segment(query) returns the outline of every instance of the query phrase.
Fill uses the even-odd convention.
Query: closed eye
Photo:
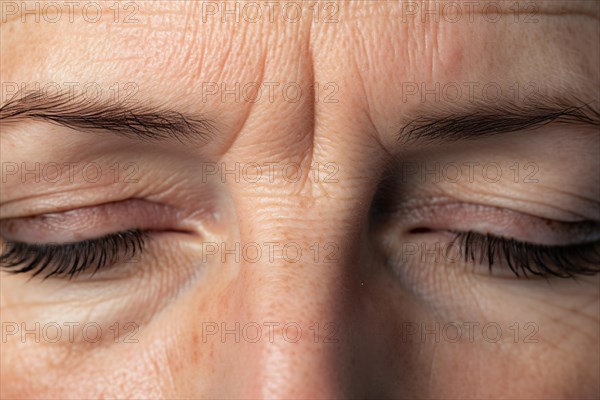
[[[109,234],[96,239],[91,239],[82,241],[57,244],[53,243],[29,243],[9,241],[4,244],[2,254],[0,258],[0,268],[5,271],[16,274],[32,273],[32,277],[43,275],[44,279],[54,277],[71,279],[83,273],[89,273],[93,275],[99,271],[107,269],[120,262],[130,260],[143,252],[147,235],[146,231],[136,230],[125,231]]]
[[[530,275],[541,277],[575,278],[581,275],[594,275],[600,273],[600,241],[568,245],[545,245],[529,243],[488,234],[482,234],[469,231],[467,232],[457,232],[455,238],[447,249],[449,251],[457,246],[459,250],[460,257],[466,262],[482,264],[488,267],[490,274],[497,268],[503,268],[510,271],[518,278],[526,278]]]

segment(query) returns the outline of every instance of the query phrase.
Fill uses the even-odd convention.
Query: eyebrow
[[[22,97],[16,96],[0,107],[0,122],[4,123],[27,119],[42,120],[74,129],[112,132],[125,137],[139,140],[154,141],[174,140],[183,143],[208,143],[217,135],[213,120],[191,116],[163,107],[152,107],[87,99],[83,94],[78,96],[59,94],[50,96],[42,91],[36,91]],[[399,130],[396,138],[404,144],[417,143],[441,144],[525,130],[532,130],[550,123],[559,123],[600,127],[600,111],[582,101],[539,97],[535,100],[523,105],[508,102],[490,103],[481,102],[466,106],[447,105],[412,119]]]
[[[472,140],[488,136],[536,129],[548,124],[578,125],[600,127],[600,111],[590,104],[579,101],[554,98],[540,97],[523,105],[509,102],[489,103],[474,103],[470,106],[451,106],[447,105],[415,118],[402,126],[397,134],[397,140],[404,144],[419,143],[442,144],[465,140]]]
[[[0,123],[10,123],[28,119],[44,121],[77,130],[108,131],[124,137],[148,141],[176,141],[188,144],[205,144],[211,141],[216,135],[215,125],[213,121],[205,118],[186,115],[162,106],[145,106],[134,103],[126,103],[110,102],[106,100],[89,100],[84,95],[62,94],[49,95],[39,90],[21,97],[17,94],[5,104],[0,107]]]

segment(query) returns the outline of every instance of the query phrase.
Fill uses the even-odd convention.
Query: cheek
[[[1,378],[3,382],[11,382],[11,385],[2,385],[2,398],[78,398],[135,397],[144,393],[146,397],[160,394],[161,381],[166,376],[164,371],[159,371],[153,366],[162,365],[159,355],[123,347],[105,348],[79,348],[63,346],[56,344],[39,344],[31,341],[26,344],[18,343],[7,343],[2,346],[2,369]],[[156,353],[156,349],[151,350]]]

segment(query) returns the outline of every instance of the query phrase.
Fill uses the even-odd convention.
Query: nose
[[[353,319],[349,318],[359,302],[360,281],[357,260],[359,255],[361,224],[354,219],[364,210],[348,209],[342,212],[333,202],[315,207],[311,200],[298,198],[295,206],[283,211],[284,205],[268,207],[281,210],[280,217],[254,221],[251,237],[242,235],[241,243],[253,242],[254,252],[241,250],[239,274],[231,288],[230,303],[223,322],[218,327],[222,344],[219,349],[227,353],[228,367],[238,375],[233,379],[239,392],[232,395],[253,398],[327,398],[356,395],[358,379],[350,361],[354,354],[351,339],[348,335]]]
[[[235,271],[219,299],[212,304],[211,319],[196,320],[195,326],[201,330],[203,352],[213,354],[206,362],[211,362],[211,377],[202,379],[203,384],[214,397],[246,398],[348,398],[363,392],[360,370],[360,356],[352,334],[361,313],[361,292],[365,274],[358,259],[364,251],[361,246],[371,195],[357,184],[356,194],[340,183],[345,177],[340,164],[336,180],[314,183],[315,171],[302,165],[306,181],[289,182],[283,179],[280,187],[270,187],[270,196],[264,196],[265,188],[258,185],[237,186],[233,192],[237,214],[247,216],[239,225],[239,237],[222,245],[228,249],[222,253],[223,270]]]

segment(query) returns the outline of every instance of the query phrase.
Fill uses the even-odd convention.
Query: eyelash
[[[452,248],[457,244],[463,261],[487,263],[490,274],[495,263],[505,263],[518,278],[528,277],[527,273],[546,278],[552,276],[560,278],[574,278],[578,275],[594,275],[600,272],[600,247],[597,242],[588,243],[583,245],[555,246],[531,244],[507,238],[467,231],[457,232],[448,249]],[[55,244],[30,244],[19,242],[8,242],[5,246],[5,251],[0,257],[0,267],[9,272],[16,274],[34,271],[33,277],[47,271],[44,279],[54,276],[72,278],[85,271],[92,270],[92,275],[103,269],[116,264],[121,258],[132,259],[144,250],[146,233],[139,230],[129,230],[112,234],[96,239],[59,245]]]
[[[480,264],[487,263],[491,274],[494,264],[505,264],[519,278],[523,277],[527,278],[529,273],[533,275],[545,278],[553,277],[562,278],[575,278],[579,275],[594,275],[600,272],[600,249],[599,242],[564,246],[556,245],[542,245],[527,243],[508,238],[504,238],[488,234],[481,234],[471,231],[466,232],[457,232],[448,249],[453,247],[457,242],[462,260],[474,263],[477,259]]]
[[[33,272],[33,277],[46,272],[44,279],[54,276],[72,278],[85,271],[92,271],[92,276],[100,270],[109,267],[124,259],[130,260],[143,251],[145,244],[146,232],[138,230],[129,230],[107,235],[100,238],[63,244],[30,244],[19,242],[7,242],[3,253],[0,257],[0,268],[15,274]]]

